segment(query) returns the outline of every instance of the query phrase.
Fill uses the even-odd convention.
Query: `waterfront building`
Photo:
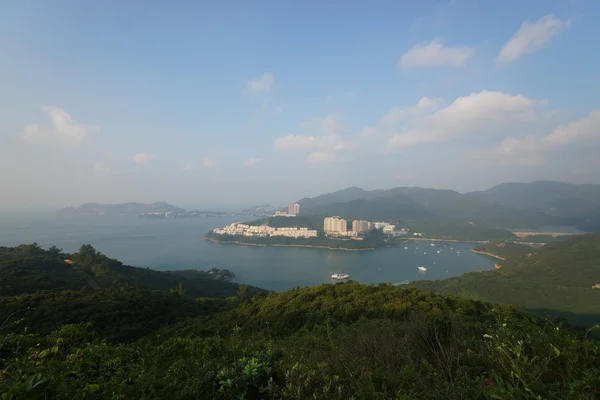
[[[361,234],[368,233],[372,228],[372,223],[368,221],[358,220],[354,220],[352,223],[352,231],[356,233],[357,234]]]
[[[343,235],[347,233],[347,221],[344,219],[337,216],[329,217],[324,219],[324,232],[332,234]]]

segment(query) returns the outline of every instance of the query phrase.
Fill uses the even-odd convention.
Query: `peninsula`
[[[345,250],[372,250],[388,246],[391,242],[390,238],[394,236],[394,226],[387,223],[354,220],[351,224],[351,230],[349,230],[349,222],[339,217],[326,217],[323,221],[323,230],[302,226],[295,225],[296,215],[300,210],[297,204],[290,207],[288,213],[277,212],[273,219],[243,223],[233,223],[223,228],[217,228],[207,233],[204,238],[214,242],[262,246],[285,246],[323,248]],[[275,226],[269,225],[270,220]]]
[[[374,231],[360,237],[335,237],[324,234],[324,232],[301,227],[277,228],[263,225],[259,226],[253,226],[241,223],[233,223],[222,229],[215,229],[205,234],[204,239],[217,243],[227,243],[256,246],[280,246],[314,248],[322,248],[334,250],[373,250],[389,246],[389,241],[381,231]]]

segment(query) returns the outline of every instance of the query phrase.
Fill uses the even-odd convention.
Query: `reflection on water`
[[[210,218],[167,220],[141,220],[134,218],[100,218],[43,216],[0,218],[0,247],[35,242],[44,247],[55,245],[69,252],[76,251],[81,244],[90,243],[100,251],[127,264],[163,270],[188,269],[227,268],[236,273],[238,281],[277,291],[281,291],[298,286],[306,286],[331,282],[331,275],[335,273],[348,273],[351,279],[364,283],[387,282],[397,284],[402,284],[421,279],[441,279],[469,272],[493,269],[494,259],[469,252],[473,245],[458,243],[447,244],[439,243],[434,247],[425,242],[411,241],[399,246],[372,251],[341,251],[287,247],[260,247],[213,243],[201,239],[208,230],[234,222],[236,218]],[[418,266],[425,266],[428,270],[423,273],[418,270]],[[29,229],[15,229],[18,227],[29,227]]]

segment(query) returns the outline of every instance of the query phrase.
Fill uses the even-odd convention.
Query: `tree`
[[[238,290],[237,295],[240,302],[242,302],[248,299],[248,285],[244,284],[240,284]]]

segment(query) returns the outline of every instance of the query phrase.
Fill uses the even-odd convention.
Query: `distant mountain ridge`
[[[553,181],[536,181],[529,183],[504,183],[483,191],[469,193],[494,203],[521,209],[533,210],[558,216],[597,221],[600,223],[600,184],[575,184]]]
[[[384,190],[380,189],[369,191],[356,186],[311,198],[304,198],[298,201],[302,215],[339,215],[346,218],[368,219],[373,220],[381,219],[397,221],[442,221],[448,223],[477,225],[498,228],[516,228],[558,225],[576,225],[582,221],[572,215],[555,215],[535,209],[511,206],[486,199],[477,192],[464,194],[451,190],[414,187],[401,187]]]
[[[63,208],[57,212],[61,215],[104,215],[108,216],[115,215],[135,215],[149,213],[164,213],[172,211],[176,213],[186,211],[185,209],[177,207],[165,202],[156,202],[151,204],[141,203],[104,204],[94,203],[87,203],[77,206]]]

